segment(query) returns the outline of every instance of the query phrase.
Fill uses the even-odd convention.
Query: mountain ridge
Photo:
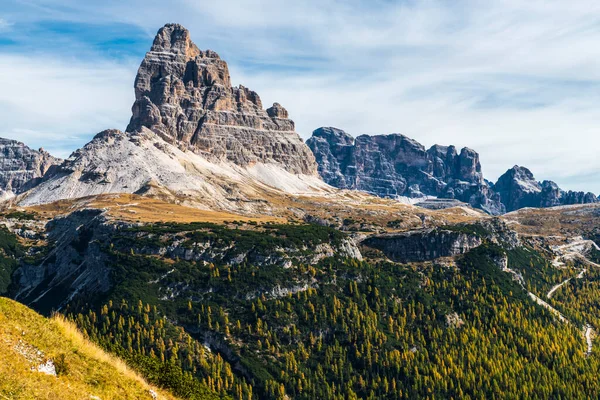
[[[495,216],[524,207],[550,207],[564,205],[594,203],[600,201],[593,193],[564,191],[551,181],[538,182],[527,168],[515,166],[502,175],[495,184],[484,179],[478,153],[466,146],[458,152],[455,146],[434,145],[427,149],[415,140],[400,134],[372,135],[361,135],[355,138],[338,128],[324,127],[315,130],[306,143],[313,152],[317,161],[319,173],[326,183],[338,188],[360,190],[379,196],[395,198],[403,196],[413,198],[432,196],[439,198],[460,200]]]

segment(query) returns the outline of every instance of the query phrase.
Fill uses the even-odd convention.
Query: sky
[[[134,99],[133,82],[137,69],[157,30],[167,22],[179,22],[188,28],[197,47],[214,50],[228,62],[233,84],[242,84],[259,93],[265,106],[277,101],[287,108],[301,136],[306,140],[320,126],[336,126],[353,135],[403,133],[428,147],[434,144],[467,146],[479,152],[485,177],[492,181],[515,164],[530,168],[538,180],[553,179],[564,189],[600,192],[600,45],[600,1],[478,0],[230,0],[210,1],[187,0],[162,1],[144,0],[1,0],[0,15],[0,134],[65,158],[104,128],[126,129]]]

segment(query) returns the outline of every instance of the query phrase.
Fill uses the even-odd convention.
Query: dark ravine
[[[459,151],[453,146],[435,145],[428,149],[412,139],[400,134],[380,135],[362,135],[355,138],[340,129],[329,127],[323,127],[314,131],[307,143],[317,159],[319,173],[326,183],[339,188],[359,190],[383,197],[396,197],[403,196],[415,198],[428,196],[461,201],[495,215],[525,207],[548,207],[562,205],[594,203],[599,199],[592,193],[563,191],[552,181],[537,182],[528,169],[516,166],[509,170],[494,184],[484,180],[478,153],[468,147]]]

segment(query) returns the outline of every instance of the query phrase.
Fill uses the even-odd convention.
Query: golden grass
[[[175,397],[146,383],[143,378],[132,370],[121,360],[106,353],[97,346],[85,339],[75,326],[61,317],[45,318],[24,306],[10,299],[0,298],[0,399],[62,399],[66,400],[89,399],[95,396],[103,400],[112,399],[152,399],[151,389],[157,394],[159,399],[175,399]],[[68,371],[65,375],[53,376],[30,370],[40,362],[21,354],[18,349],[25,347],[43,352],[43,359],[56,360],[58,356],[64,355]]]
[[[588,204],[584,205],[576,205],[564,207],[537,209],[533,208],[527,209],[523,209],[506,214],[502,217],[505,221],[509,222],[511,227],[524,236],[542,236],[546,237],[551,236],[564,237],[579,236],[584,232],[588,232],[592,231],[600,226],[600,219],[597,217],[600,212],[600,204]]]
[[[166,202],[159,199],[132,194],[108,194],[77,199],[62,200],[48,204],[25,207],[25,210],[39,214],[43,217],[52,218],[58,215],[63,215],[84,208],[93,208],[106,209],[108,216],[118,220],[136,222],[175,222],[179,223],[202,222],[222,223],[235,221],[276,222],[285,222],[284,218],[269,216],[244,216],[226,212],[200,209]]]
[[[96,208],[106,210],[108,216],[114,220],[149,223],[164,222],[186,223],[195,222],[228,223],[234,221],[244,221],[285,223],[300,220],[299,212],[331,220],[348,218],[385,228],[390,221],[403,221],[401,230],[417,229],[423,226],[423,219],[427,219],[427,226],[435,226],[469,222],[489,217],[483,213],[459,207],[443,210],[430,210],[401,203],[392,199],[381,198],[354,191],[340,191],[320,196],[297,196],[278,192],[270,193],[266,201],[266,207],[263,214],[249,215],[241,215],[223,211],[208,210],[176,204],[153,197],[130,194],[107,194],[76,199],[61,200],[53,203],[20,208],[25,211],[36,213],[42,219],[48,219],[85,208]]]

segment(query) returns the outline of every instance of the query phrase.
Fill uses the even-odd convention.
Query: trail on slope
[[[525,284],[522,274],[506,266],[503,266],[502,271],[509,273],[514,276],[513,277],[527,293],[530,298],[539,305],[545,308],[555,315],[560,321],[569,324],[570,322],[561,312],[533,293],[527,290]],[[593,329],[589,324],[585,324],[583,328],[584,330],[584,338],[586,342],[587,348],[585,352],[586,357],[590,356],[592,352],[593,342],[592,337],[594,333]],[[549,299],[556,290],[574,278],[572,277],[556,285],[547,293],[546,297]],[[582,279],[587,270],[583,268],[575,278],[578,279]],[[591,264],[597,265],[590,261],[586,259]]]
[[[572,280],[573,278],[571,277],[558,284],[551,288],[551,290],[547,293],[546,298],[550,299],[553,293],[558,289],[564,285]],[[579,274],[574,278],[578,279],[582,279],[584,275],[587,271],[587,269],[582,269]]]
[[[565,265],[561,260],[566,260],[579,259],[588,264],[593,266],[600,267],[599,265],[587,259],[585,256],[586,251],[592,248],[600,252],[600,248],[594,241],[583,239],[581,236],[573,238],[572,241],[566,244],[552,247],[552,251],[557,254],[552,263],[554,266],[559,268]]]

